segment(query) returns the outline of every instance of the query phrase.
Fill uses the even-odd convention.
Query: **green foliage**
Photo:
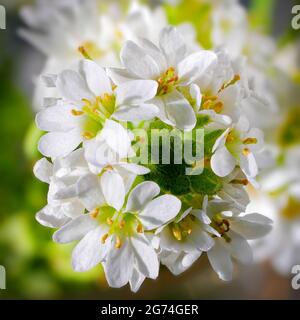
[[[270,32],[272,28],[274,9],[274,0],[252,0],[251,3],[249,16],[250,18],[250,23],[252,27],[253,28],[262,32],[266,33],[270,33]]]

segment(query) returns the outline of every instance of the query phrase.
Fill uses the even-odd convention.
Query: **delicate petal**
[[[167,27],[166,27],[161,31],[159,43],[161,49],[165,56],[167,61],[170,66],[176,67],[179,62],[185,57],[186,51],[186,46],[184,40],[182,36],[177,30],[177,29],[171,26]]]
[[[258,169],[255,157],[254,157],[253,153],[249,153],[249,154],[240,156],[240,166],[242,170],[248,178],[249,177],[254,178],[258,173]]]
[[[77,148],[82,141],[82,137],[78,129],[76,128],[72,130],[67,132],[52,132],[48,133],[41,137],[38,147],[39,151],[46,157],[62,157],[67,155]]]
[[[156,228],[171,220],[177,215],[180,210],[181,206],[181,201],[174,196],[170,195],[163,195],[149,202],[139,215],[140,220],[141,220],[143,225],[146,230],[151,230]]]
[[[159,186],[155,183],[150,181],[146,181],[137,185],[130,193],[127,202],[126,211],[133,212],[141,211],[148,202],[149,202],[158,195],[159,195],[160,191],[160,190]]]
[[[41,181],[49,184],[50,183],[50,179],[53,174],[53,164],[46,159],[47,158],[43,158],[36,162],[36,163],[34,166],[33,171],[35,176]]]
[[[133,173],[137,175],[144,175],[149,173],[150,171],[151,170],[143,166],[132,163],[120,163],[119,162],[118,167],[121,167],[128,171]]]
[[[195,113],[189,102],[176,90],[167,95],[163,97],[165,105],[165,109],[168,119],[179,129],[186,130],[190,130],[194,128],[196,123],[196,118]]]
[[[84,272],[89,270],[94,267],[101,262],[105,258],[110,247],[110,239],[106,240],[105,244],[102,244],[101,239],[106,232],[99,227],[88,232],[85,236],[77,245],[74,249],[72,255],[72,265],[75,271],[80,272]]]
[[[199,86],[195,84],[192,84],[190,87],[190,94],[192,98],[193,99],[194,99],[196,107],[197,107],[196,110],[197,112],[200,108],[202,100],[202,95]]]
[[[236,232],[240,234],[246,238],[247,239],[256,239],[264,236],[268,234],[272,229],[272,220],[264,216],[257,213],[251,213],[253,214],[248,214],[241,217],[235,217],[231,219],[231,228]]]
[[[39,129],[46,131],[59,131],[64,132],[69,131],[80,125],[80,121],[82,117],[75,117],[71,112],[74,106],[63,104],[57,104],[57,105],[45,108],[39,112],[36,116],[36,123]]]
[[[200,78],[207,72],[208,68],[212,66],[217,60],[216,54],[211,51],[202,50],[202,51],[192,54],[187,57],[179,63],[178,68],[178,74],[180,81],[182,85],[188,85]]]
[[[214,173],[220,177],[224,177],[231,173],[234,169],[236,165],[236,161],[235,159],[227,149],[225,146],[216,150],[211,159],[211,167]]]
[[[116,120],[123,121],[127,121],[138,122],[146,120],[151,120],[157,116],[158,116],[159,112],[159,110],[157,106],[153,104],[140,104],[135,106],[131,105],[124,105],[118,108],[116,112],[114,112],[113,116]]]
[[[107,73],[116,85],[119,85],[125,82],[135,80],[135,76],[131,75],[126,69],[113,68],[109,68],[108,70],[107,68]]]
[[[231,230],[228,232],[228,236],[229,236],[231,240],[229,243],[225,243],[226,248],[230,251],[231,255],[239,261],[244,264],[248,264],[252,263],[253,259],[253,255],[252,250],[246,239],[237,233]]]
[[[112,93],[112,88],[110,80],[107,75],[104,69],[94,62],[90,60],[81,60],[79,64],[80,73],[84,77],[87,84],[91,92],[96,96],[103,96],[105,93],[110,94]]]
[[[92,218],[91,218],[89,214],[84,214],[75,219],[71,221],[54,233],[53,238],[54,241],[60,243],[67,243],[72,242],[72,241],[81,239],[84,236],[91,230],[96,228],[98,224],[96,220]]]
[[[79,102],[81,103],[83,98],[86,99],[90,100],[94,99],[92,94],[88,88],[86,83],[82,77],[76,72],[72,70],[64,70],[58,77],[56,84],[58,89],[60,93],[64,98],[73,102]]]
[[[65,216],[64,212],[61,207],[62,206],[53,206],[48,204],[41,210],[36,214],[36,220],[42,225],[46,227],[55,228],[59,228],[69,221],[70,220],[69,218]]]
[[[129,72],[142,79],[154,79],[158,78],[160,73],[159,68],[157,64],[153,58],[149,55],[141,48],[131,41],[127,41],[123,47],[121,53],[121,60],[123,64]]]
[[[151,99],[155,96],[157,91],[158,85],[156,81],[148,80],[132,80],[134,81],[129,81],[118,86],[115,91],[116,97],[116,105],[119,106],[124,104],[127,105],[138,104],[142,103]]]
[[[104,195],[106,202],[117,210],[121,209],[124,203],[125,197],[125,189],[124,184],[122,178],[118,173],[111,171],[108,171],[104,172],[100,179],[101,183],[102,191]]]
[[[132,275],[129,281],[130,287],[132,292],[137,292],[144,281],[145,280],[145,276],[141,273],[135,268],[134,267]]]
[[[233,265],[230,256],[230,255],[226,249],[219,242],[224,240],[222,238],[221,240],[215,241],[215,244],[211,250],[207,252],[207,255],[210,263],[215,272],[218,274],[219,278],[225,281],[232,281]]]
[[[152,279],[156,279],[158,277],[159,267],[159,263],[157,255],[155,251],[151,246],[149,242],[147,241],[145,237],[139,236],[137,236],[130,239],[134,253],[135,259],[135,261],[138,267],[138,270],[146,277],[148,277]]]
[[[127,284],[131,278],[133,273],[134,255],[130,244],[128,240],[126,240],[119,249],[112,248],[108,254],[106,261],[103,265],[107,281],[110,287],[119,288]]]

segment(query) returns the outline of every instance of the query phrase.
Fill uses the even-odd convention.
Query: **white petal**
[[[106,120],[105,125],[100,134],[101,138],[101,139],[105,140],[109,147],[113,149],[120,157],[121,158],[127,157],[128,155],[131,144],[131,140],[129,135],[126,129],[120,124],[115,121],[110,120]]]
[[[176,217],[176,216],[180,210],[181,206],[181,201],[174,196],[170,195],[163,195],[149,202],[139,215],[143,225],[146,230],[151,230],[156,228]]]
[[[228,244],[227,241],[225,245],[227,247],[230,252],[232,256],[242,263],[245,264],[251,264],[253,260],[253,255],[252,250],[246,239],[237,233],[231,230],[228,232],[228,236],[229,236],[231,240]]]
[[[155,183],[150,181],[146,181],[139,184],[130,192],[127,203],[126,210],[127,211],[133,212],[140,211],[143,209],[145,205],[158,195],[159,195],[160,191],[160,190],[159,186]]]
[[[88,88],[86,83],[82,77],[76,72],[72,70],[64,70],[58,77],[56,84],[58,89],[60,93],[63,97],[64,98],[73,102],[81,103],[83,98],[86,99],[90,100],[94,99],[92,94]]]
[[[196,110],[197,112],[200,108],[202,100],[202,96],[199,86],[195,84],[192,84],[190,87],[190,93],[191,97],[195,100],[196,106],[197,107]]]
[[[79,64],[79,69],[87,84],[91,92],[96,96],[103,96],[105,93],[110,94],[112,93],[112,88],[110,80],[107,75],[104,69],[94,62],[90,60],[82,60]]]
[[[145,276],[144,276],[135,268],[134,267],[132,275],[129,281],[131,290],[133,292],[137,292],[144,281],[145,280]]]
[[[134,255],[128,240],[126,240],[122,245],[120,249],[112,248],[109,253],[107,257],[106,261],[103,265],[107,281],[110,287],[119,288],[127,284],[130,279],[131,279],[133,272]]]
[[[85,206],[90,211],[105,203],[104,197],[100,187],[100,184],[96,175],[90,174],[88,174],[79,179],[77,185],[77,195],[80,200]]]
[[[69,131],[80,125],[81,116],[77,117],[71,114],[72,109],[76,109],[76,107],[69,105],[63,104],[59,104],[54,106],[48,107],[40,111],[36,116],[36,123],[39,129],[46,131],[59,131],[64,132]]]
[[[41,210],[36,214],[36,219],[41,225],[52,228],[59,228],[69,221],[70,219],[66,217],[60,205],[56,206],[48,205]]]
[[[258,169],[255,157],[254,157],[253,153],[249,153],[248,155],[241,155],[240,158],[240,166],[242,170],[248,178],[249,177],[254,178],[258,173]]]
[[[215,244],[211,250],[207,252],[207,255],[210,263],[215,272],[218,274],[219,278],[225,281],[232,281],[233,265],[230,256],[230,255],[226,249],[219,242],[224,240],[217,240],[219,241],[215,241]]]
[[[161,31],[160,36],[159,43],[160,47],[164,54],[169,65],[175,67],[176,67],[179,62],[180,61],[185,57],[186,51],[186,46],[184,40],[182,36],[177,30],[176,28],[169,26],[170,27],[166,27]]]
[[[53,241],[60,243],[67,243],[71,242],[75,240],[78,240],[85,236],[87,233],[93,229],[95,229],[98,225],[97,221],[95,219],[91,218],[89,214],[84,214],[75,219],[71,221],[54,233],[53,237]]]
[[[211,167],[214,173],[220,177],[224,177],[231,173],[234,169],[236,165],[236,161],[235,159],[227,149],[225,146],[216,150],[211,159]]]
[[[180,81],[183,85],[188,85],[200,78],[207,72],[209,67],[210,67],[216,62],[217,58],[216,54],[211,51],[202,50],[202,51],[192,54],[187,57],[179,63],[178,68],[178,74]]]
[[[131,41],[127,41],[123,47],[121,53],[121,60],[123,64],[129,72],[138,77],[142,79],[154,79],[158,78],[160,73],[159,68],[157,64],[153,58],[149,55],[141,48]]]
[[[151,120],[157,116],[158,116],[159,112],[159,110],[157,106],[153,104],[140,104],[135,106],[131,105],[122,105],[122,106],[118,108],[116,112],[114,112],[113,116],[116,120],[123,121],[127,121],[138,122],[146,120]]]
[[[46,159],[47,158],[43,158],[36,162],[36,163],[34,166],[33,171],[35,176],[41,181],[49,184],[50,183],[50,179],[53,174],[53,164]]]
[[[106,257],[108,249],[110,248],[110,243],[108,238],[105,243],[106,244],[102,244],[101,239],[106,232],[99,227],[92,230],[87,234],[85,236],[77,245],[74,249],[72,255],[72,265],[75,271],[80,272],[87,271],[94,267],[101,262]]]
[[[240,234],[246,238],[247,239],[256,239],[264,236],[268,234],[272,229],[272,220],[264,216],[257,213],[251,213],[253,214],[248,214],[241,217],[235,217],[231,219],[231,228],[236,232]]]
[[[52,132],[48,133],[41,137],[38,147],[39,150],[44,156],[53,158],[58,157],[62,157],[67,155],[77,148],[82,141],[82,137],[79,130],[76,128],[72,130],[67,132]]]
[[[139,271],[146,277],[148,277],[152,279],[156,279],[158,276],[159,268],[159,264],[157,255],[155,251],[151,246],[149,242],[147,241],[145,237],[139,236],[135,236],[137,237],[132,237],[130,240],[133,248],[135,259]]]
[[[230,128],[229,128],[223,132],[221,136],[217,139],[213,147],[212,151],[215,152],[218,148],[226,146],[225,145],[226,141],[229,131],[230,133]]]
[[[156,81],[148,80],[132,80],[134,81],[129,81],[118,86],[115,91],[116,97],[116,106],[127,105],[132,105],[142,103],[151,99],[156,95],[158,84]]]
[[[137,175],[144,175],[149,173],[150,171],[151,170],[143,166],[132,163],[120,163],[119,162],[118,167],[121,167],[128,171]]]
[[[165,105],[165,109],[168,119],[179,129],[185,130],[189,130],[193,129],[196,123],[196,118],[195,113],[189,102],[176,90],[175,90],[169,94],[165,95],[163,98]]]
[[[108,171],[104,172],[100,179],[101,183],[102,191],[104,195],[106,202],[117,210],[121,209],[124,203],[125,197],[125,190],[124,183],[122,178],[118,173],[111,171]]]
[[[108,70],[107,68],[107,72],[110,77],[116,85],[119,85],[125,82],[135,80],[135,77],[129,73],[126,69],[113,68],[109,68]]]

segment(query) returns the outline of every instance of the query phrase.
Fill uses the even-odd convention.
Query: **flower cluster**
[[[252,125],[249,113],[264,101],[254,89],[248,76],[246,62],[238,57],[231,56],[225,49],[205,50],[196,45],[193,36],[184,36],[191,27],[180,28],[164,25],[154,34],[146,30],[142,37],[130,21],[135,21],[145,14],[143,10],[135,8],[130,19],[122,23],[122,30],[130,30],[119,43],[120,47],[120,58],[117,65],[107,63],[92,54],[99,50],[86,39],[80,39],[77,48],[85,58],[71,63],[69,69],[64,68],[56,74],[47,72],[43,77],[44,84],[56,94],[46,98],[44,106],[36,116],[37,127],[46,132],[39,141],[39,151],[46,157],[38,161],[34,168],[35,175],[41,180],[49,184],[48,203],[37,215],[37,219],[42,225],[59,229],[54,233],[53,240],[59,243],[79,241],[72,254],[72,263],[74,270],[84,272],[102,263],[110,287],[121,287],[129,283],[132,290],[137,291],[146,277],[153,279],[158,277],[160,262],[176,275],[189,268],[203,253],[207,254],[211,266],[221,279],[227,281],[232,279],[233,269],[232,259],[248,265],[252,260],[252,250],[247,240],[261,238],[271,230],[272,221],[258,213],[245,213],[249,200],[246,186],[258,184],[255,179],[259,172],[261,155],[264,150],[263,132]],[[170,162],[153,162],[153,130],[190,132],[193,149],[202,148],[201,156],[193,161],[176,161],[171,155]],[[140,162],[138,156],[141,148],[144,144],[149,152],[148,162]],[[175,139],[171,139],[167,147],[170,154],[175,150]],[[142,138],[136,134],[136,129],[143,130],[151,139]],[[202,143],[193,137],[197,130],[201,130],[203,138]],[[200,173],[188,175],[186,169],[200,168]],[[159,139],[158,146],[160,151],[165,148]]]

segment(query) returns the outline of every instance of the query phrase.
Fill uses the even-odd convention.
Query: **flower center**
[[[211,225],[221,236],[222,237],[223,237],[225,241],[229,243],[231,240],[231,238],[227,234],[230,229],[230,225],[229,220],[225,219],[221,214],[217,214],[212,220]],[[212,237],[217,237],[214,235],[212,235]]]
[[[288,201],[286,205],[282,210],[281,213],[283,217],[289,220],[292,220],[297,218],[300,217],[300,201],[296,199],[293,197],[289,197]]]
[[[166,94],[171,92],[174,87],[178,82],[178,76],[175,70],[175,68],[171,67],[167,69],[167,70],[157,81],[159,85],[158,88],[157,95],[159,96],[166,95]]]
[[[236,157],[238,157],[240,152],[241,151],[243,155],[248,156],[251,152],[249,148],[247,146],[254,144],[257,144],[258,142],[257,138],[252,137],[248,137],[243,139],[241,139],[240,134],[237,130],[233,129],[231,129],[228,134],[226,138],[226,145],[229,151]]]
[[[82,99],[83,106],[80,110],[72,109],[71,111],[72,115],[77,116],[86,115],[85,119],[83,123],[83,131],[82,136],[86,139],[90,139],[96,136],[99,131],[103,126],[106,119],[110,118],[113,113],[115,109],[115,103],[116,99],[114,95],[105,94],[101,97],[97,97],[93,102],[87,99]]]
[[[117,249],[121,248],[123,241],[124,243],[125,238],[130,237],[137,233],[143,233],[144,231],[143,227],[136,214],[125,212],[126,213],[116,211],[115,209],[109,206],[103,206],[96,209],[90,213],[91,217],[97,220],[101,226],[107,229],[107,233],[102,236],[101,241],[104,244],[109,237],[114,236],[116,239],[115,246]]]
[[[174,222],[169,225],[170,230],[174,238],[179,241],[185,240],[192,232],[194,223],[195,223],[196,218],[192,215],[189,215],[183,219],[178,223],[176,223]]]
[[[91,41],[85,41],[80,47],[79,45],[78,51],[82,54],[84,58],[91,60],[98,59],[103,55],[103,51],[99,48],[95,42]]]

